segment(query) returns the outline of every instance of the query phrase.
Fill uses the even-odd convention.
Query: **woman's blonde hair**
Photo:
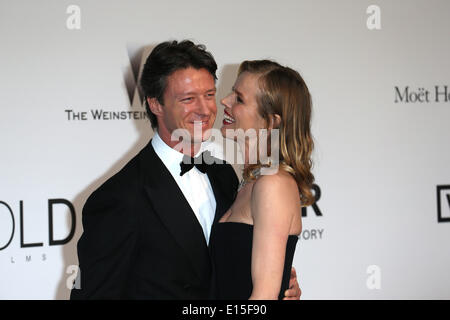
[[[269,127],[273,115],[278,115],[281,120],[278,127],[279,131],[279,168],[291,174],[296,180],[299,190],[302,206],[311,205],[315,200],[311,190],[315,178],[311,172],[312,166],[312,161],[311,157],[314,145],[310,129],[312,106],[310,93],[303,79],[298,72],[290,68],[282,66],[275,62],[268,60],[257,60],[253,61],[244,61],[239,68],[238,75],[245,72],[259,75],[259,91],[257,95],[258,111]],[[255,178],[252,172],[263,165],[259,164],[251,165],[244,169],[243,176],[244,180],[251,180]]]

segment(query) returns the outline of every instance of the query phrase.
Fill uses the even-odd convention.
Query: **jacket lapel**
[[[216,207],[213,226],[214,226],[224,213],[227,208],[226,205],[227,203],[225,195],[226,194],[223,189],[224,186],[220,184],[220,180],[217,175],[220,173],[217,169],[218,164],[212,164],[212,168],[207,172],[210,183],[215,197],[216,203]]]
[[[211,253],[211,246],[213,235],[218,222],[222,216],[230,207],[233,202],[235,197],[235,193],[236,189],[234,185],[229,183],[234,179],[230,179],[229,172],[224,172],[224,166],[230,166],[227,164],[219,164],[213,163],[207,173],[211,184],[216,201],[216,208],[214,220],[211,231],[210,236],[209,248]]]
[[[155,211],[159,216],[162,222],[175,239],[179,246],[183,249],[191,264],[197,272],[200,279],[208,275],[210,271],[210,262],[208,250],[202,229],[195,215],[180,189],[170,173],[156,154],[150,142],[144,150],[141,164],[144,169],[146,175],[145,190]]]

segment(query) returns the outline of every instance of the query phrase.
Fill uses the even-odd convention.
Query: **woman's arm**
[[[286,246],[288,237],[291,230],[291,226],[295,216],[300,217],[300,201],[298,193],[298,189],[294,179],[286,174],[278,174],[260,177],[253,187],[251,201],[251,209],[254,226],[251,269],[252,275],[253,289],[250,299],[278,299],[279,294],[281,287],[284,266]],[[297,232],[301,232],[301,223],[299,224]]]

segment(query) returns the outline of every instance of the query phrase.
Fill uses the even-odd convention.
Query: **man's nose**
[[[212,102],[202,97],[203,98],[198,99],[197,109],[197,113],[202,115],[209,116],[211,113],[210,105]]]

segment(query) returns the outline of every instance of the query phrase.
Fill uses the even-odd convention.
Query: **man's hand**
[[[292,267],[291,272],[289,284],[289,288],[285,292],[285,296],[282,300],[299,300],[301,295],[301,290],[298,283],[297,278],[296,271],[294,267]]]

